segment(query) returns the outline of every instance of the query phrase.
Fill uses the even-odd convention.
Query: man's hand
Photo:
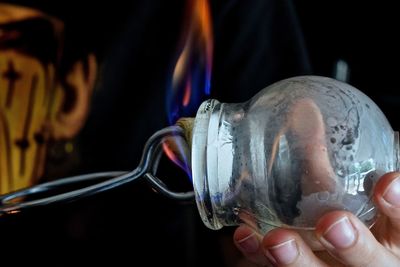
[[[380,178],[374,189],[374,200],[379,210],[377,221],[370,230],[356,217],[350,213],[342,211],[337,211],[326,214],[319,220],[316,226],[315,235],[323,247],[323,251],[312,251],[310,247],[299,234],[294,231],[280,228],[272,230],[263,237],[256,233],[250,228],[244,225],[237,228],[234,234],[234,242],[248,260],[261,266],[370,266],[400,266],[400,173],[389,173]]]

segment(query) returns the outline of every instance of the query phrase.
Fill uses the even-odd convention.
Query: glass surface
[[[284,227],[304,229],[312,229],[320,216],[331,210],[346,210],[355,214],[369,226],[375,217],[375,209],[371,200],[372,189],[378,178],[386,172],[398,169],[398,135],[392,129],[385,116],[375,103],[358,89],[339,81],[328,78],[315,76],[301,76],[280,81],[264,89],[247,102],[235,104],[221,103],[214,99],[206,101],[201,105],[195,118],[192,139],[192,167],[194,188],[199,211],[203,221],[210,229],[219,229],[224,226],[235,225],[244,222],[263,233],[274,227]]]

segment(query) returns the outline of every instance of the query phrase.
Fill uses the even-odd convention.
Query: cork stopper
[[[181,127],[183,130],[185,139],[191,149],[192,141],[192,134],[194,123],[194,118],[188,117],[181,117],[176,123],[176,125]]]

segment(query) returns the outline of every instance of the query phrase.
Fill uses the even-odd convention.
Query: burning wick
[[[194,123],[194,118],[188,117],[183,117],[177,120],[176,125],[182,128],[184,133],[184,136],[185,140],[189,146],[189,148],[191,148],[192,140],[192,134]]]

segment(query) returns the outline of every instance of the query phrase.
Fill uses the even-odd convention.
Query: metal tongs
[[[119,171],[103,172],[86,174],[68,177],[40,184],[0,196],[0,215],[17,213],[25,209],[40,206],[57,203],[72,201],[121,186],[134,181],[142,177],[147,180],[156,191],[170,198],[178,200],[194,200],[194,191],[184,192],[179,192],[171,191],[156,175],[160,159],[163,153],[162,144],[166,137],[184,137],[183,129],[179,126],[171,126],[162,129],[153,134],[145,144],[140,162],[137,168],[129,172]],[[54,191],[59,190],[64,187],[85,182],[92,182],[105,179],[105,181],[101,181],[89,186],[62,193],[56,193],[50,196],[40,197],[34,198],[35,195],[46,193],[47,195]]]

